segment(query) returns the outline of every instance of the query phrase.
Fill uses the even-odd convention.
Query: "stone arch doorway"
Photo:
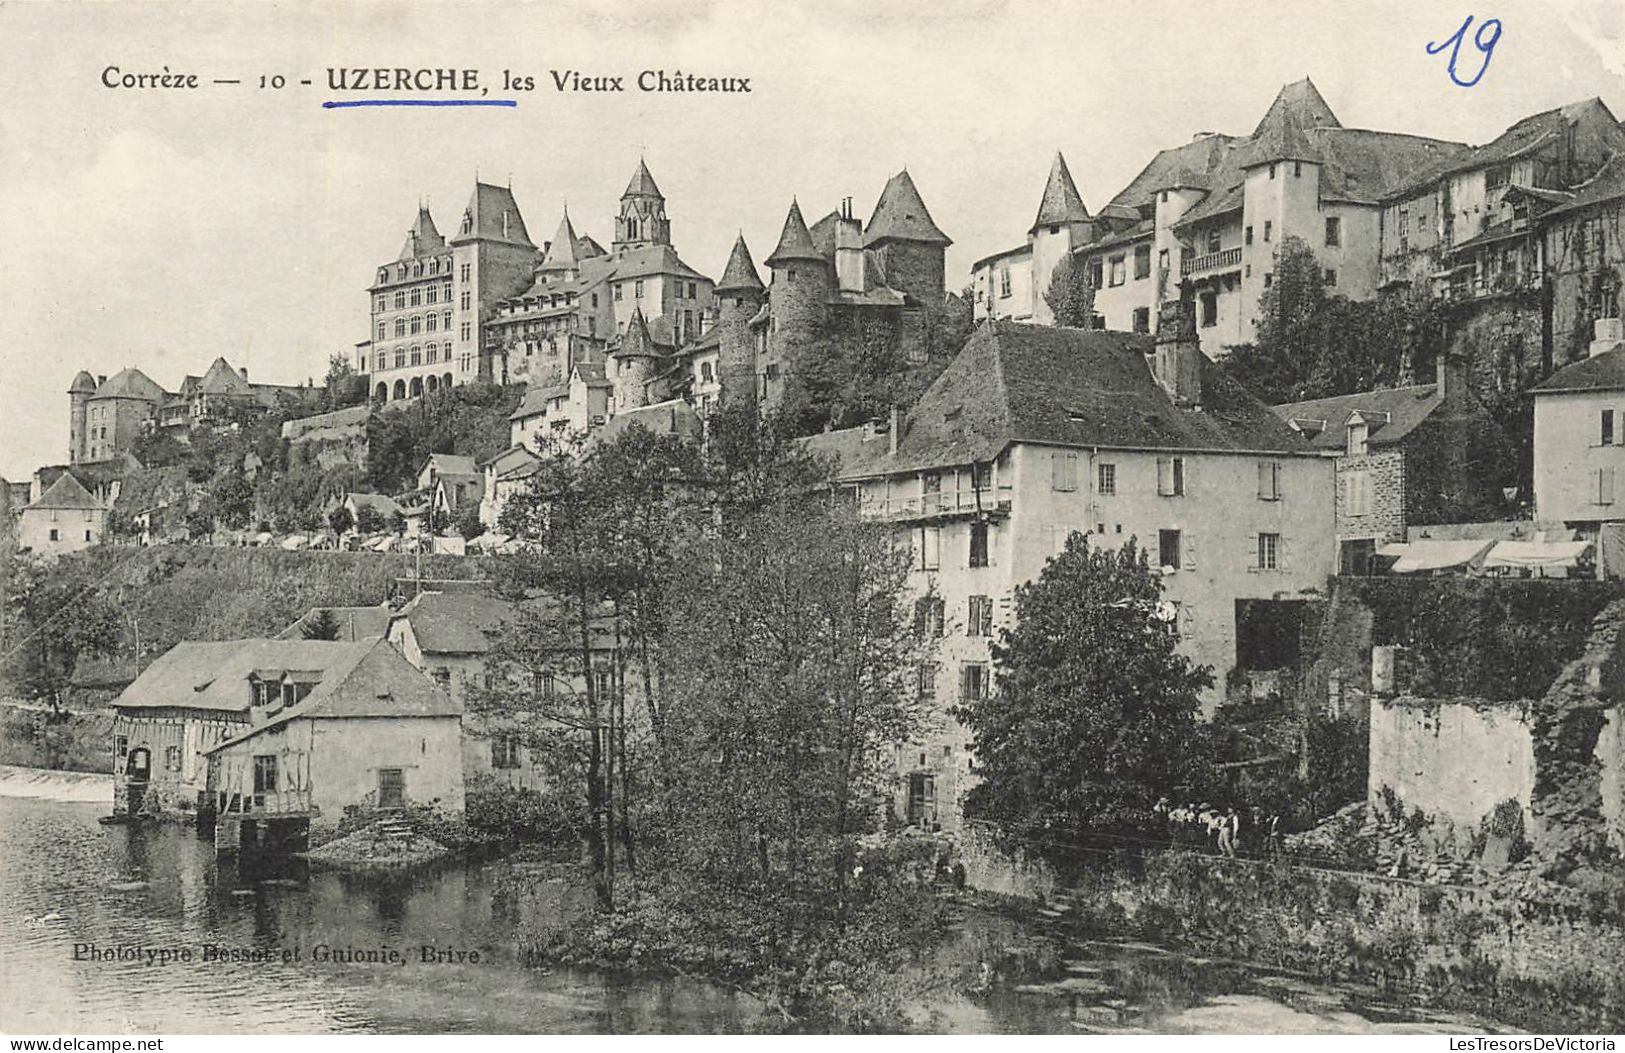
[[[380,402],[388,401],[388,388],[387,384],[383,382],[379,382],[375,391],[375,399]]]
[[[398,380],[394,382],[393,391],[393,399],[398,400],[406,397],[406,388],[404,380]]]
[[[410,392],[411,397],[420,397],[423,393],[423,385],[421,377],[415,377],[411,379]]]

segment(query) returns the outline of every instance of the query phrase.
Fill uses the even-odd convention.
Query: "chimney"
[[[242,378],[246,383],[249,379],[249,372],[248,367],[244,366],[238,369]]]
[[[861,223],[853,216],[851,196],[843,199],[835,230],[835,258],[838,289],[843,292],[862,292],[865,284],[863,240]]]
[[[1625,325],[1619,317],[1597,318],[1594,323],[1594,337],[1588,348],[1588,358],[1612,349],[1625,340]]]
[[[1200,407],[1202,395],[1201,384],[1202,354],[1196,330],[1194,315],[1194,301],[1186,298],[1165,301],[1160,307],[1153,364],[1154,376],[1176,405],[1182,407]]]
[[[96,378],[97,383],[98,387],[105,383],[107,378],[103,375],[98,374]]]

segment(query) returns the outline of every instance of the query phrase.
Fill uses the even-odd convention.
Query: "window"
[[[1103,266],[1102,261],[1098,258],[1092,258],[1089,263],[1088,268],[1089,282],[1092,288],[1098,289],[1103,287]]]
[[[923,526],[916,529],[914,538],[915,558],[914,570],[937,570],[940,565],[940,526]]]
[[[420,287],[415,287],[410,290],[409,301],[410,306],[416,307],[421,305],[422,301],[422,292]]]
[[[438,325],[438,315],[434,313],[429,313],[424,319],[425,328],[427,332],[433,332],[437,331]]]
[[[1185,462],[1183,457],[1159,457],[1157,461],[1158,475],[1158,494],[1164,496],[1183,496],[1185,492]]]
[[[934,637],[939,638],[944,635],[945,613],[945,603],[942,598],[933,596],[917,599],[915,605],[915,634],[921,638]]]
[[[255,794],[272,793],[277,792],[277,765],[278,759],[276,755],[254,755],[253,760],[253,782]]]
[[[1052,489],[1056,491],[1070,492],[1077,490],[1077,470],[1078,456],[1076,452],[1066,451],[1057,451],[1052,453]]]
[[[377,794],[377,807],[381,809],[397,809],[403,807],[405,802],[404,770],[399,768],[382,768],[377,770],[378,789]]]
[[[618,302],[623,300],[624,285],[615,285],[613,288],[613,299]]]
[[[972,568],[981,568],[989,566],[988,529],[988,524],[980,522],[970,524],[968,566]]]
[[[406,305],[404,291],[397,291],[394,296],[394,307],[397,309],[403,309]]]
[[[1351,457],[1356,456],[1363,456],[1367,454],[1369,441],[1369,425],[1363,420],[1356,419],[1349,422],[1347,428],[1346,455]]]
[[[51,528],[49,531],[49,540],[53,542],[60,541],[60,533],[58,528]]]
[[[84,539],[87,543],[92,542],[92,531],[87,529],[84,533]]]
[[[1132,327],[1134,332],[1139,333],[1149,333],[1149,307],[1140,307],[1134,309]]]
[[[974,637],[988,637],[992,635],[993,606],[992,598],[984,595],[970,595],[968,603],[967,635]]]
[[[460,306],[463,311],[467,311],[471,309],[471,292],[465,291],[461,297]]]
[[[1510,166],[1506,165],[1495,165],[1486,170],[1485,179],[1486,189],[1493,189],[1506,184],[1509,180]]]
[[[1325,245],[1329,247],[1340,247],[1340,217],[1326,217],[1325,222]]]
[[[1271,180],[1275,179],[1276,173],[1276,165],[1272,162],[1268,167],[1268,178]]]
[[[1614,484],[1615,474],[1613,468],[1599,468],[1594,471],[1595,483],[1596,503],[1600,505],[1610,505],[1614,503]]]
[[[403,318],[396,318],[394,325],[394,337],[399,338],[406,336],[406,320]]]
[[[1142,244],[1135,247],[1134,252],[1134,276],[1136,280],[1147,279],[1150,275],[1151,246],[1147,244]]]
[[[1337,283],[1337,271],[1332,268],[1325,268],[1323,278],[1324,284],[1328,286],[1335,286]]]
[[[1265,272],[1263,275],[1263,286],[1268,289],[1272,283],[1272,272]]]
[[[1247,225],[1244,229],[1244,244],[1249,245],[1253,244],[1253,225]]]
[[[377,325],[376,338],[381,341],[387,338],[387,323],[380,321]]]
[[[1126,256],[1120,254],[1110,258],[1110,273],[1109,284],[1113,287],[1123,285],[1126,280]]]
[[[1100,463],[1097,470],[1098,478],[1097,489],[1099,494],[1105,496],[1115,495],[1115,463]]]
[[[1201,309],[1201,326],[1206,327],[1215,327],[1217,323],[1218,307],[1218,293],[1210,291],[1202,294],[1200,299]]]
[[[442,328],[449,332],[452,327],[452,317],[450,309],[442,312]],[[448,300],[449,303],[449,295]]]
[[[1295,160],[1293,163],[1293,172],[1294,178],[1301,177],[1302,171],[1302,165],[1301,161]]]
[[[1222,243],[1220,232],[1217,228],[1212,228],[1207,232],[1206,241],[1206,251],[1211,254],[1221,251]]]
[[[1277,500],[1281,497],[1280,488],[1280,462],[1270,461],[1260,461],[1258,465],[1258,497],[1263,500]]]
[[[496,734],[491,741],[491,765],[493,769],[516,769],[520,767],[520,737],[517,732],[506,731]]]
[[[1181,549],[1181,531],[1164,529],[1159,531],[1159,565],[1164,568],[1178,569],[1180,565]]]
[[[460,272],[460,280],[466,282],[470,280],[471,274],[471,266],[468,262],[461,265]]]
[[[1260,533],[1257,537],[1257,568],[1261,570],[1274,570],[1279,569],[1279,560],[1281,539],[1279,533]]]
[[[1600,419],[1600,445],[1614,445],[1615,437],[1615,412],[1611,409],[1601,410]]]
[[[1002,266],[999,270],[999,285],[1001,298],[1008,298],[1012,295],[1011,288],[1010,272],[1007,266]]]
[[[642,278],[634,281],[634,297],[640,299],[643,297],[644,285]]]
[[[415,315],[409,319],[409,330],[410,334],[415,335],[420,334],[422,327],[422,323],[421,316]]]
[[[172,745],[165,748],[165,766],[166,770],[177,772],[181,770],[181,750],[179,746]]]
[[[960,695],[962,700],[984,699],[987,694],[988,680],[986,666],[982,663],[966,663],[961,666],[960,685]]]
[[[921,662],[917,668],[917,697],[922,700],[933,700],[936,696],[936,664],[932,662]]]
[[[1349,471],[1344,474],[1344,491],[1345,505],[1344,512],[1346,516],[1362,516],[1369,513],[1369,472],[1363,469]]]
[[[1272,221],[1266,220],[1263,229],[1263,240],[1266,244],[1271,241],[1272,233]]]

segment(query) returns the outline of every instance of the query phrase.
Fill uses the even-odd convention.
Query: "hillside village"
[[[804,210],[792,187],[776,244],[735,242],[727,260],[684,260],[654,173],[639,159],[603,243],[563,207],[538,243],[513,187],[476,182],[460,215],[417,210],[398,250],[357,281],[370,324],[318,385],[262,385],[223,357],[168,389],[140,369],[68,378],[69,456],[1,489],[14,564],[98,567],[128,605],[203,558],[257,560],[260,567],[386,566],[342,601],[283,595],[250,635],[221,640],[204,620],[139,638],[126,625],[68,649],[55,692],[111,708],[115,816],[207,824],[218,849],[329,838],[358,815],[423,806],[462,816],[513,794],[540,801],[560,786],[537,716],[581,705],[592,770],[587,807],[611,816],[596,858],[614,858],[616,773],[632,742],[659,735],[686,673],[672,657],[699,631],[700,569],[755,556],[705,532],[768,491],[907,542],[900,584],[920,654],[889,651],[877,674],[932,714],[887,747],[886,821],[968,853],[987,814],[965,806],[986,770],[969,717],[1004,684],[1001,653],[1033,588],[1064,555],[1138,545],[1158,596],[1120,603],[1209,678],[1193,695],[1215,781],[1183,788],[1192,814],[1229,803],[1308,853],[1393,878],[1480,885],[1510,878],[1592,891],[1618,881],[1625,842],[1625,713],[1616,684],[1625,602],[1625,339],[1618,292],[1625,275],[1625,125],[1595,97],[1525,118],[1483,145],[1345,127],[1309,79],[1283,86],[1248,135],[1202,133],[1160,151],[1109,201],[1086,203],[1063,156],[1032,176],[1035,219],[953,289],[926,171],[898,170],[863,215],[852,196]],[[658,549],[639,519],[674,501],[686,507],[658,590],[625,566],[628,548],[592,548],[611,583],[591,586],[560,538],[562,508]],[[644,490],[567,503],[600,478],[634,479]],[[740,469],[739,435],[772,451]]]

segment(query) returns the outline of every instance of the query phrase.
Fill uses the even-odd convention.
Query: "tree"
[[[117,606],[103,592],[91,574],[94,563],[72,559],[56,560],[33,554],[19,554],[12,559],[6,591],[7,609],[0,613],[7,623],[3,635],[9,649],[0,658],[15,681],[32,697],[48,699],[57,706],[68,687],[79,656],[111,654],[122,639],[122,620]]]
[[[344,504],[340,504],[330,511],[328,515],[328,525],[335,535],[343,535],[350,532],[356,525],[355,518]]]
[[[190,540],[195,541],[205,539],[211,536],[215,528],[215,518],[212,512],[206,507],[200,507],[186,514],[185,522]]]
[[[1192,751],[1202,690],[1212,685],[1212,672],[1177,653],[1176,626],[1163,618],[1161,579],[1133,538],[1117,551],[1092,548],[1087,535],[1073,533],[1062,553],[1051,559],[1037,579],[1016,589],[1016,627],[1002,631],[995,647],[995,693],[963,703],[955,712],[972,733],[982,782],[967,794],[966,813],[999,823],[1007,833],[1041,840],[1140,827],[1159,796],[1170,795],[1192,779],[1197,760]]]
[[[329,357],[329,367],[324,382],[322,397],[323,409],[334,410],[360,404],[367,400],[367,386],[365,378],[358,375],[346,356],[335,354]]]
[[[480,507],[476,504],[469,504],[459,511],[456,524],[457,530],[464,539],[470,541],[486,533],[486,526],[480,517]]]
[[[240,529],[247,525],[253,515],[255,499],[254,487],[239,470],[230,472],[215,482],[212,489],[214,505],[220,520],[229,528]]]
[[[360,504],[354,516],[354,527],[360,534],[371,535],[381,533],[385,530],[387,525],[381,513],[370,504]]]
[[[320,608],[302,622],[300,627],[303,638],[308,640],[335,641],[339,639],[341,627],[332,610],[327,608]]]
[[[1086,269],[1068,252],[1057,264],[1051,274],[1050,284],[1044,293],[1044,299],[1054,316],[1056,325],[1078,328],[1089,328],[1093,325],[1095,290]]]

